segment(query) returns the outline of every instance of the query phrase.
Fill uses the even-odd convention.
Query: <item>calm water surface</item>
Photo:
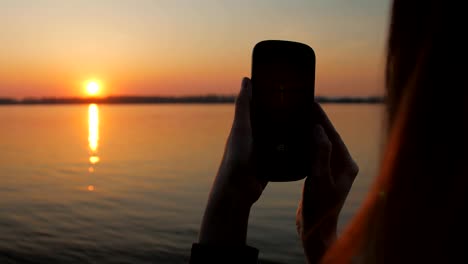
[[[220,161],[233,116],[233,105],[190,105],[6,106],[0,107],[0,235],[0,263],[187,263],[192,241],[196,241],[199,227],[210,186]],[[260,258],[266,262],[291,263],[305,263],[298,238],[295,232],[295,213],[303,181],[288,183],[270,183],[259,202],[253,206],[249,226],[248,243],[260,249]],[[337,105],[329,104],[324,107],[361,168],[340,219],[340,228],[353,216],[360,204],[378,167],[381,138],[383,109],[381,105]]]

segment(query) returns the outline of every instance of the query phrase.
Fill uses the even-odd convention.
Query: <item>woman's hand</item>
[[[311,174],[305,180],[302,199],[297,210],[296,223],[298,233],[302,241],[306,256],[309,263],[314,263],[318,262],[327,249],[336,239],[336,231],[339,214],[351,187],[358,172],[358,167],[352,158],[346,146],[321,107],[317,103],[316,108],[316,113],[319,123],[314,129],[313,134],[314,139],[311,148],[315,157],[311,164]]]
[[[226,144],[223,158],[216,177],[214,181],[205,212],[200,233],[199,242],[206,244],[217,244],[244,245],[246,239],[248,219],[251,206],[257,201],[266,185],[266,182],[258,180],[254,172],[252,161],[252,132],[250,120],[250,105],[252,89],[251,82],[248,78],[243,78],[242,85],[240,93],[236,100],[234,121]]]

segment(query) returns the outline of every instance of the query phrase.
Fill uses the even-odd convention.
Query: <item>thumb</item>
[[[250,105],[252,90],[251,80],[245,77],[242,82],[240,93],[236,99],[235,108],[234,124],[233,125],[236,130],[241,130],[248,133],[251,129],[250,116]]]

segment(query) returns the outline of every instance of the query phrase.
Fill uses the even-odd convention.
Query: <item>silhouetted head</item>
[[[468,257],[464,252],[465,243],[461,243],[459,237],[467,237],[468,183],[468,89],[465,63],[468,62],[468,46],[464,36],[466,29],[463,1],[428,0],[424,1],[395,0],[393,3],[387,50],[386,81],[389,136],[379,176],[373,189],[361,210],[339,242],[325,256],[325,263],[347,261],[352,257],[358,258],[365,263],[425,263],[468,262]]]
[[[416,1],[395,0],[393,3],[387,47],[386,80],[387,96],[387,104],[389,111],[389,121],[392,123],[405,96],[409,97],[412,93],[419,98],[412,98],[410,104],[433,100],[435,104],[431,104],[430,108],[438,108],[436,104],[447,104],[460,96],[466,96],[466,80],[467,44],[465,36],[466,26],[464,10],[462,3],[440,0]],[[458,98],[463,103],[466,98]]]

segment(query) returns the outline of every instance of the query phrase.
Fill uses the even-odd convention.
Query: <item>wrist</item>
[[[324,236],[313,236],[306,239],[303,243],[304,252],[309,263],[319,263],[322,258],[328,250],[336,240],[336,232]]]
[[[337,219],[324,219],[312,227],[307,228],[301,235],[302,244],[309,263],[318,263],[322,257],[331,245],[336,241],[337,237]]]
[[[233,209],[242,210],[250,209],[254,203],[259,197],[263,189],[255,180],[250,178],[250,176],[246,177],[250,172],[245,169],[243,165],[239,162],[229,161],[231,162],[223,162],[219,170],[211,191],[209,199],[209,202],[215,202],[222,201],[223,204],[229,204]]]
[[[252,206],[254,202],[249,199],[248,190],[237,188],[228,183],[226,186],[218,185],[213,188],[209,196],[207,206],[210,206],[217,210],[224,210],[226,209],[238,211],[249,211]]]
[[[204,244],[231,245],[245,245],[246,241],[249,215],[251,206],[239,202],[237,198],[230,195],[219,195],[214,198],[212,194],[208,201],[203,218],[199,239],[199,243]]]
[[[211,193],[207,203],[205,214],[209,213],[213,213],[219,216],[229,215],[234,216],[238,215],[240,216],[244,216],[249,214],[252,204],[253,203],[246,202],[237,191],[233,190],[224,189],[222,190],[218,190]]]

